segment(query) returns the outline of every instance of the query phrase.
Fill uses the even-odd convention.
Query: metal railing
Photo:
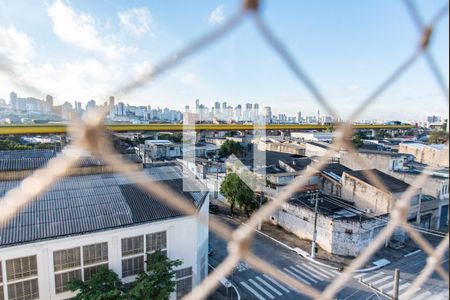
[[[323,157],[299,176],[275,199],[267,203],[251,216],[246,225],[233,230],[212,215],[209,220],[210,229],[228,241],[229,256],[201,283],[184,299],[191,300],[204,299],[216,288],[222,278],[230,274],[240,261],[244,261],[254,268],[295,289],[300,293],[315,299],[333,299],[352,277],[352,272],[363,266],[385,242],[399,226],[403,228],[428,256],[426,265],[403,296],[409,298],[435,271],[448,283],[449,279],[448,274],[441,266],[442,259],[448,249],[449,235],[447,235],[437,247],[433,248],[407,221],[410,199],[414,195],[416,188],[422,186],[429,176],[430,172],[423,172],[395,204],[386,227],[360,255],[332,282],[322,291],[305,284],[282,272],[265,260],[252,253],[252,238],[259,221],[267,218],[301,188],[316,171],[326,165],[333,154],[342,147],[346,147],[362,167],[366,166],[365,161],[361,160],[350,143],[353,121],[369,108],[377,99],[412,67],[421,57],[425,59],[446,101],[448,102],[448,87],[429,49],[436,25],[448,14],[448,3],[436,13],[429,23],[425,23],[420,17],[412,1],[404,0],[405,6],[418,30],[418,43],[410,55],[406,55],[405,59],[362,103],[354,112],[345,124],[339,125],[340,137]],[[186,214],[194,215],[201,222],[208,222],[205,218],[197,215],[197,211],[178,194],[143,173],[139,173],[114,153],[113,147],[107,137],[107,127],[103,124],[108,112],[98,111],[86,114],[70,126],[68,131],[72,141],[63,155],[53,158],[46,167],[37,171],[21,183],[17,188],[10,190],[0,202],[0,224],[4,224],[22,207],[28,204],[50,187],[58,179],[66,175],[82,156],[83,150],[87,150],[96,155],[102,157],[105,162],[112,165],[120,172],[133,179],[140,188],[152,194],[165,203]],[[340,119],[338,112],[325,97],[318,87],[287,49],[279,37],[275,35],[260,13],[260,0],[244,0],[241,9],[224,24],[164,60],[151,71],[108,94],[123,96],[155,79],[184,60],[217,41],[240,25],[246,17],[251,20],[259,33],[301,84],[307,88],[317,102],[321,105],[336,119]],[[1,60],[0,70],[8,75],[19,85],[34,91],[40,90],[20,77],[7,61]],[[367,176],[376,187],[386,190],[377,175],[367,170]]]

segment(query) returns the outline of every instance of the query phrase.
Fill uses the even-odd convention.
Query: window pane
[[[167,247],[166,242],[167,244],[166,237],[166,232],[157,232],[159,233],[155,233],[146,235],[146,251],[147,253],[152,252],[159,250],[166,249]]]
[[[97,273],[99,269],[103,267],[103,268],[108,269],[109,267],[109,265],[107,264],[103,264],[101,265],[85,268],[84,271],[84,281],[88,281],[89,280]]]
[[[74,270],[76,271],[72,271],[55,275],[55,290],[56,294],[61,293],[68,291],[68,283],[69,283],[74,280],[77,279],[81,280],[81,270]]]
[[[29,300],[38,299],[39,297],[38,281],[39,280],[36,279],[32,280],[20,282],[13,284],[9,284],[8,287],[8,299],[11,300]]]
[[[177,299],[181,299],[182,298],[189,293],[192,289],[192,277],[188,277],[188,278],[177,280],[176,285],[176,289]]]
[[[83,246],[83,259],[84,265],[89,265],[108,261],[108,245],[105,241],[105,243],[95,244],[93,245]]]
[[[3,287],[4,286],[0,285],[0,300],[4,300],[4,294]]]
[[[179,279],[184,278],[182,277],[192,276],[192,267],[188,267],[188,268],[181,269],[176,271],[175,274],[176,272],[176,278]]]
[[[54,260],[54,270],[57,271],[73,268],[81,266],[80,251],[80,247],[76,248],[64,250],[54,252],[53,256]]]
[[[139,237],[135,237],[122,239],[122,256],[128,256],[138,254],[142,254],[144,251],[143,236],[137,236]]]
[[[7,281],[21,279],[38,275],[37,266],[37,260],[36,256],[31,256],[29,257],[25,257],[6,261],[7,273]]]
[[[140,256],[138,257],[122,260],[122,276],[123,278],[139,274],[139,273],[144,271],[144,256]]]

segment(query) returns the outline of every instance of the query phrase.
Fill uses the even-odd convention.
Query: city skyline
[[[197,3],[181,4],[178,10],[190,12],[189,16],[167,17],[175,11],[173,3],[163,3],[157,6],[136,1],[121,3],[106,1],[91,3],[57,0],[46,3],[38,1],[32,3],[33,16],[21,15],[22,7],[31,5],[25,1],[0,2],[0,36],[7,46],[0,50],[0,55],[21,78],[18,82],[3,72],[0,94],[7,95],[12,89],[22,94],[27,93],[23,86],[30,83],[39,89],[54,96],[56,105],[74,99],[106,98],[123,83],[152,68],[164,57],[206,31],[216,28],[238,9],[238,2],[226,3],[214,1],[205,5]],[[323,3],[300,3],[293,1],[287,3],[268,2],[264,14],[276,32],[282,32],[281,37],[336,109],[345,118],[414,48],[419,36],[400,2],[384,1],[369,1],[362,5],[355,0],[345,4],[328,3],[325,10]],[[182,110],[188,99],[200,99],[211,104],[217,99],[226,99],[229,103],[246,102],[258,102],[263,106],[276,106],[280,113],[289,113],[293,107],[313,115],[320,108],[302,85],[296,82],[277,57],[261,41],[250,26],[245,25],[216,46],[206,50],[156,81],[127,96],[124,101],[137,105],[163,106],[169,102],[174,109]],[[371,106],[371,111],[362,118],[420,119],[433,114],[449,114],[446,105],[425,63],[420,60],[406,75]],[[448,58],[448,41],[440,37],[448,34],[448,18],[439,24],[432,49],[446,81],[448,81]],[[425,20],[430,18],[444,1],[428,2],[423,1],[418,4]],[[333,48],[333,60],[325,53]],[[255,47],[262,50],[257,52],[249,51]],[[342,24],[341,17],[349,20]],[[286,11],[285,4],[293,8]],[[258,99],[236,101],[232,99]],[[389,52],[379,50],[388,47]],[[343,30],[351,34],[342,35]]]

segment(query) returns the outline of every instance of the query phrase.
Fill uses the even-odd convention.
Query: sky
[[[68,0],[0,0],[0,97],[9,101],[9,92],[16,91],[20,96],[44,98],[47,93],[53,95],[56,104],[93,99],[100,103],[127,83],[150,71],[164,59],[172,57],[189,42],[219,27],[237,12],[241,5],[239,0],[195,0],[189,1],[163,0],[98,0],[94,1]],[[336,111],[345,118],[391,73],[414,51],[420,37],[401,0],[314,0],[265,0],[260,14],[316,84]],[[300,111],[305,115],[315,115],[319,109],[326,115],[326,110],[317,103],[303,84],[296,80],[287,67],[261,37],[250,17],[236,29],[222,39],[192,56],[153,81],[115,100],[132,104],[183,109],[185,105],[194,106],[196,98],[209,107],[218,100],[233,105],[258,102],[261,106],[271,106],[274,113],[284,113],[294,116]],[[404,76],[365,111],[360,119],[422,119],[429,115],[448,116],[448,103],[440,91],[423,59],[420,59]],[[448,15],[438,23],[430,52],[435,56],[448,87],[449,69]],[[445,0],[415,0],[421,15],[427,22],[445,4]]]

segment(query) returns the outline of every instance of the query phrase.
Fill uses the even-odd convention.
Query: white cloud
[[[117,58],[124,49],[114,43],[101,37],[95,27],[95,19],[89,14],[75,12],[71,7],[67,5],[61,0],[56,0],[48,9],[48,13],[53,22],[53,31],[61,40],[79,47],[83,49],[102,53],[108,58]]]
[[[17,31],[16,27],[10,26],[8,28],[0,27],[0,40],[2,45],[0,48],[0,59],[9,61],[15,63],[21,64],[22,63],[28,63],[34,55],[34,49],[33,51],[32,41],[25,33]]]
[[[194,85],[198,82],[198,78],[196,74],[191,72],[184,74],[181,78],[181,83],[182,83],[186,85]]]
[[[150,27],[152,20],[150,11],[146,8],[135,8],[120,12],[118,14],[121,26],[134,35],[140,36],[150,31]]]
[[[225,6],[221,5],[217,7],[211,12],[209,19],[209,22],[215,24],[222,24],[224,23],[226,18],[225,15],[224,11],[224,7]]]

